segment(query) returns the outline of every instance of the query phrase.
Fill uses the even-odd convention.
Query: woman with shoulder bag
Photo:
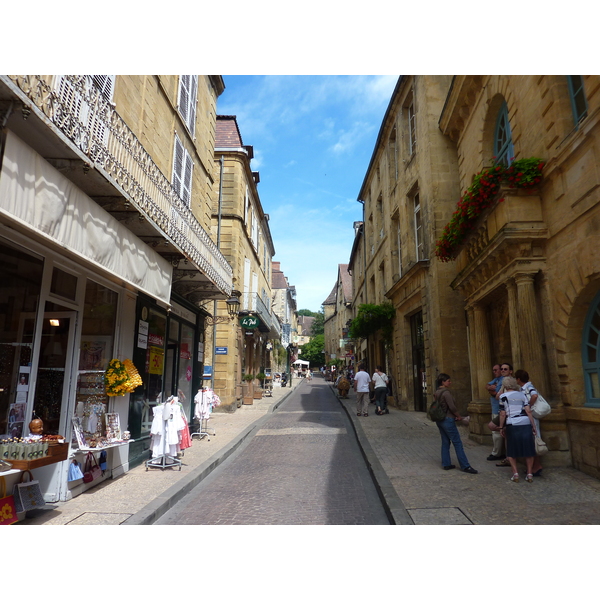
[[[521,390],[525,395],[529,401],[529,406],[532,411],[534,405],[538,398],[538,391],[530,381],[528,372],[520,369],[515,372],[515,378],[517,382],[521,387]],[[542,468],[540,457],[536,453],[533,464],[532,469],[533,476],[541,476]],[[539,420],[532,414],[533,420],[538,437],[541,437],[540,424]]]
[[[477,475],[478,471],[471,467],[465,453],[459,431],[456,425],[456,421],[462,420],[462,416],[458,412],[452,395],[449,390],[451,383],[450,376],[442,372],[437,379],[437,389],[435,395],[446,412],[446,417],[441,421],[436,421],[442,440],[441,456],[443,469],[448,470],[455,468],[451,463],[450,448],[451,443],[454,447],[460,468],[463,472]]]
[[[389,410],[387,407],[387,402],[388,386],[387,388],[388,378],[384,372],[382,366],[378,364],[372,377],[374,385],[374,389],[376,408],[376,414],[379,415],[389,414]]]
[[[506,454],[513,471],[512,482],[519,482],[519,476],[516,458],[525,458],[527,470],[526,481],[530,483],[533,481],[533,465],[536,454],[535,443],[536,428],[529,405],[529,401],[514,377],[504,377],[499,397],[500,403],[500,423],[501,433],[506,439]]]

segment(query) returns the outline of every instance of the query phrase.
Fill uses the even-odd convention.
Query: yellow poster
[[[164,349],[158,347],[152,346],[150,347],[149,362],[149,374],[155,374],[162,375],[163,371],[164,353]]]

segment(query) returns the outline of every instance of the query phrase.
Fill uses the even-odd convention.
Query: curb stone
[[[335,392],[333,387],[328,386],[350,419],[355,434],[370,474],[391,524],[396,525],[414,525],[414,521],[409,514],[393,486],[388,476],[372,448],[354,413],[343,403]]]

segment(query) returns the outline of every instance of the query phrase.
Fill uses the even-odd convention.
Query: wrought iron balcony
[[[54,76],[0,75],[0,123],[12,117],[8,124],[11,128],[89,196],[172,263],[175,268],[173,288],[194,301],[211,298],[228,297],[233,287],[232,269],[210,237],[158,167],[142,144],[115,109],[84,76],[63,76],[70,93],[60,95],[52,84]],[[17,118],[14,112],[19,107],[24,118]]]

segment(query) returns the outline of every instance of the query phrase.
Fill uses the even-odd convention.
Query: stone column
[[[517,285],[514,279],[510,279],[506,285],[508,300],[509,323],[511,342],[511,361],[515,370],[519,369],[522,363],[520,338],[519,331],[518,306]]]
[[[543,333],[539,325],[534,285],[535,273],[522,273],[515,275],[517,291],[517,297],[518,335],[520,339],[520,364],[514,365],[516,369],[522,368],[527,371],[533,384],[543,389],[545,385],[546,380],[542,347]]]
[[[469,359],[471,371],[472,387],[472,401],[467,408],[471,417],[469,432],[470,438],[482,444],[490,443],[491,433],[487,427],[491,417],[491,405],[489,396],[484,387],[491,378],[491,351],[489,333],[485,307],[480,304],[476,304],[468,309],[470,355]]]
[[[485,307],[480,304],[476,304],[473,308],[473,346],[471,354],[471,368],[475,371],[473,397],[474,402],[489,405],[489,396],[485,390],[485,386],[491,378],[491,353],[489,332]]]

